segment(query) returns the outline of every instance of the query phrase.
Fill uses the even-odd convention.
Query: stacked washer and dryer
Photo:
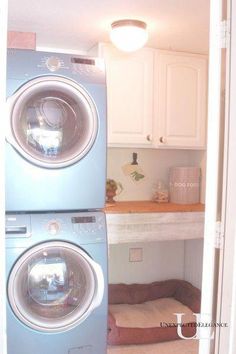
[[[105,76],[103,64],[100,60],[62,54],[56,54],[23,50],[9,50],[7,84],[9,113],[7,124],[6,151],[6,211],[7,311],[8,354],[106,354],[107,313],[107,245],[105,217],[101,209],[104,207],[106,170],[106,95]]]

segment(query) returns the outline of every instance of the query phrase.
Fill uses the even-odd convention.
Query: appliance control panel
[[[106,241],[106,220],[104,212],[96,211],[98,212],[58,213],[42,213],[24,214],[6,215],[6,228],[5,235],[9,245],[12,239],[13,244],[17,238],[21,243],[22,248],[26,243],[27,247],[36,242],[41,242],[45,240],[65,239],[77,243],[85,244],[89,243],[104,242]]]
[[[82,85],[85,84],[100,84],[104,85],[104,90],[106,85],[105,76],[105,64],[103,58],[97,58],[89,57],[85,54],[71,54],[52,52],[36,51],[32,51],[29,57],[26,55],[25,50],[9,49],[8,52],[8,57],[7,74],[8,80],[14,79],[15,80],[20,80],[19,85],[22,84],[21,80],[27,80],[46,75],[57,75],[66,77],[73,80],[77,83]],[[15,81],[14,84],[9,81],[9,87],[15,87]]]
[[[86,243],[104,241],[106,238],[106,221],[104,213],[100,212],[79,212],[77,213],[64,213],[46,214],[40,218],[39,222],[33,221],[37,226],[37,230],[41,229],[41,233],[46,233],[49,239],[62,238],[67,239],[73,236],[76,242],[84,242]],[[32,219],[36,218],[35,214]]]

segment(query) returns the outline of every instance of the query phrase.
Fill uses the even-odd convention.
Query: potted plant
[[[111,179],[107,179],[106,184],[106,202],[109,203],[115,203],[115,200],[113,198],[117,195],[118,195],[122,192],[123,188],[120,182],[116,182],[115,180]]]

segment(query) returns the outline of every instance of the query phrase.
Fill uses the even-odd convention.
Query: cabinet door
[[[157,125],[156,131],[157,143],[158,147],[205,148],[206,115],[207,111],[207,61],[205,57],[200,55],[184,54],[173,52],[157,51],[155,65],[156,72],[155,81],[155,114]]]
[[[140,50],[132,54],[125,54],[108,45],[104,45],[102,49],[102,54],[105,59],[106,64],[107,86],[107,90],[108,126],[108,144],[111,146],[152,146],[153,97],[153,79],[154,51],[150,49],[146,49]]]

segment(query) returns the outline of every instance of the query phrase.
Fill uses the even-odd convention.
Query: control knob
[[[61,62],[60,62],[59,58],[55,57],[56,56],[52,56],[48,58],[47,57],[46,64],[47,68],[52,72],[59,70],[61,66]]]
[[[58,234],[59,230],[60,232],[60,225],[57,221],[53,220],[49,222],[47,226],[47,228],[49,232],[51,235],[55,235]]]

